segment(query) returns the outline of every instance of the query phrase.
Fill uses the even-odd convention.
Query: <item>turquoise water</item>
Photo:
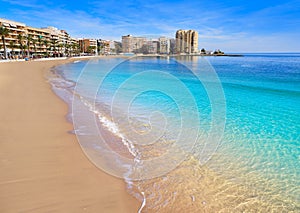
[[[85,152],[96,165],[110,174],[124,178],[127,182],[129,192],[147,203],[143,210],[147,212],[159,212],[182,211],[186,212],[217,211],[300,211],[300,136],[300,54],[247,54],[243,57],[224,57],[134,58],[127,60],[115,58],[111,59],[102,59],[90,62],[81,61],[57,67],[57,73],[64,77],[52,81],[56,90],[71,105],[73,100],[73,121],[78,138]],[[122,143],[114,142],[105,132],[106,130],[121,139]],[[101,133],[103,128],[105,137],[99,138],[99,128]],[[91,112],[91,120],[96,118],[95,122],[88,121]],[[74,103],[75,97],[80,97],[78,102]]]

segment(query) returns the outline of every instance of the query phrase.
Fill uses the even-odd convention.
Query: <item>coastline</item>
[[[45,74],[53,67],[61,64],[83,59],[75,58],[71,59],[4,63],[0,63],[0,93],[2,100],[0,108],[1,124],[0,123],[1,151],[0,200],[0,212],[14,212],[18,211],[31,212],[44,212],[48,211],[63,212],[101,211],[110,212],[137,212],[140,206],[139,202],[126,192],[125,182],[109,175],[96,168],[87,158],[82,151],[75,136],[67,132],[72,130],[72,125],[66,121],[65,116],[68,110],[67,104],[58,98],[51,89],[51,85],[46,82]]]

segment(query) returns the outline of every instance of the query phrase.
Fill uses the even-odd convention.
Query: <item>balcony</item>
[[[18,36],[20,34],[11,32],[10,31],[9,35],[14,36]]]
[[[6,36],[5,41],[11,41],[18,40],[16,38],[8,37],[7,38]]]

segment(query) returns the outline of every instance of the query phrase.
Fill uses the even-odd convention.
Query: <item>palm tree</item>
[[[26,53],[26,49],[28,49],[27,45],[25,44],[24,43],[23,48],[24,52],[23,50],[23,57]]]
[[[9,36],[9,29],[8,29],[5,27],[1,26],[0,29],[0,33],[2,40],[4,52],[4,56],[6,60],[7,58],[7,53],[5,41],[5,38],[8,34]]]
[[[40,34],[38,37],[38,40],[40,52],[41,54],[41,49],[42,37]]]
[[[53,53],[51,54],[55,57],[59,55],[58,54],[56,51],[58,50],[59,52],[58,41],[59,40],[53,39],[52,40],[52,49]]]
[[[57,43],[58,41],[54,39],[53,39],[52,42],[52,46],[54,53],[56,50]]]
[[[36,55],[37,51],[36,44],[36,40],[34,39],[33,38],[32,43],[34,47],[34,52]]]
[[[62,54],[62,50],[64,46],[63,44],[59,44],[58,46],[58,50],[60,54]]]
[[[48,57],[48,42],[49,44],[48,40],[43,40],[43,42],[46,48],[46,54]]]
[[[96,47],[94,46],[89,46],[87,50],[87,52],[91,54],[95,54],[95,51]]]
[[[10,41],[9,44],[10,49],[11,47],[12,52],[11,56],[14,56],[15,54],[14,50],[16,47],[16,45],[14,41]]]
[[[22,50],[22,54],[23,56],[24,44],[23,46],[23,41],[24,37],[20,34],[18,34],[18,37],[17,37],[20,48],[21,52]]]
[[[76,43],[74,43],[70,46],[72,46],[72,52],[75,56],[76,52],[76,45],[77,47]]]
[[[72,49],[74,54],[78,54],[79,52],[79,44],[77,43],[73,43],[72,45]]]
[[[28,34],[27,37],[27,46],[28,50],[27,55],[29,58],[30,54],[30,44],[32,41],[33,40],[32,35]]]
[[[65,48],[65,52],[67,56],[70,56],[70,49],[71,45],[67,43],[66,42]]]

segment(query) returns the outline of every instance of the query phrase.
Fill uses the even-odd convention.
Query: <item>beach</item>
[[[55,95],[45,77],[46,73],[54,66],[76,59],[67,59],[65,60],[39,61],[0,63],[0,95],[1,99],[0,110],[0,157],[1,161],[0,166],[1,170],[0,179],[0,212],[137,212],[141,203],[127,193],[125,183],[120,179],[110,176],[94,166],[83,153],[78,143],[75,135],[68,133],[73,128],[71,123],[67,122],[65,116],[68,110],[67,105]]]
[[[0,129],[0,212],[139,212],[237,212],[299,212],[299,149],[299,86],[300,55],[280,54],[257,55],[249,54],[244,57],[209,57],[208,62],[201,57],[182,57],[177,60],[165,58],[149,57],[132,58],[124,62],[117,57],[102,57],[89,63],[82,58],[19,62],[0,63],[0,116],[1,120]],[[202,161],[214,143],[206,137],[206,132],[219,133],[220,128],[210,129],[212,111],[209,98],[205,89],[197,86],[208,79],[202,78],[200,82],[183,64],[193,65],[193,69],[200,71],[209,63],[216,71],[223,85],[223,89],[226,99],[226,125],[221,143],[206,163]],[[189,133],[195,128],[199,128],[200,134],[183,160],[175,168],[167,167],[181,156],[175,150],[169,151],[169,145],[176,141],[178,131]],[[162,112],[170,125],[166,126],[161,136],[162,140],[155,140],[149,144],[149,137],[135,139],[146,132],[149,125],[149,115],[157,111]],[[181,80],[189,90],[197,103],[197,108],[193,107],[186,98],[192,98],[180,92],[180,97],[170,98],[162,95],[163,90],[170,97],[173,91],[178,91],[178,82],[156,72],[149,74],[149,70],[160,70]],[[162,125],[161,120],[151,117],[151,126],[155,133]],[[200,125],[192,124],[195,110],[200,112]],[[214,111],[218,121],[223,112],[222,107],[216,107]],[[188,134],[182,138],[182,145],[186,145],[190,140]],[[157,155],[165,157],[162,165],[154,159]],[[114,67],[105,76],[105,81],[101,81],[107,67]],[[153,175],[157,168],[170,169],[166,172],[159,170],[157,177]],[[152,88],[153,82],[161,86],[159,91]],[[68,115],[68,106],[72,106],[72,118]],[[142,73],[148,73],[147,76],[133,80]],[[101,169],[114,175],[125,179],[119,179],[105,173]],[[188,120],[186,124],[181,126],[181,120]],[[130,123],[124,122],[129,114]],[[138,180],[132,181],[133,177],[142,177]],[[71,134],[74,127],[77,136]],[[148,91],[136,97],[142,91]],[[131,102],[130,108],[125,104]],[[83,149],[90,160],[84,155]],[[73,119],[73,124],[67,121]],[[186,114],[178,112],[190,112]]]

